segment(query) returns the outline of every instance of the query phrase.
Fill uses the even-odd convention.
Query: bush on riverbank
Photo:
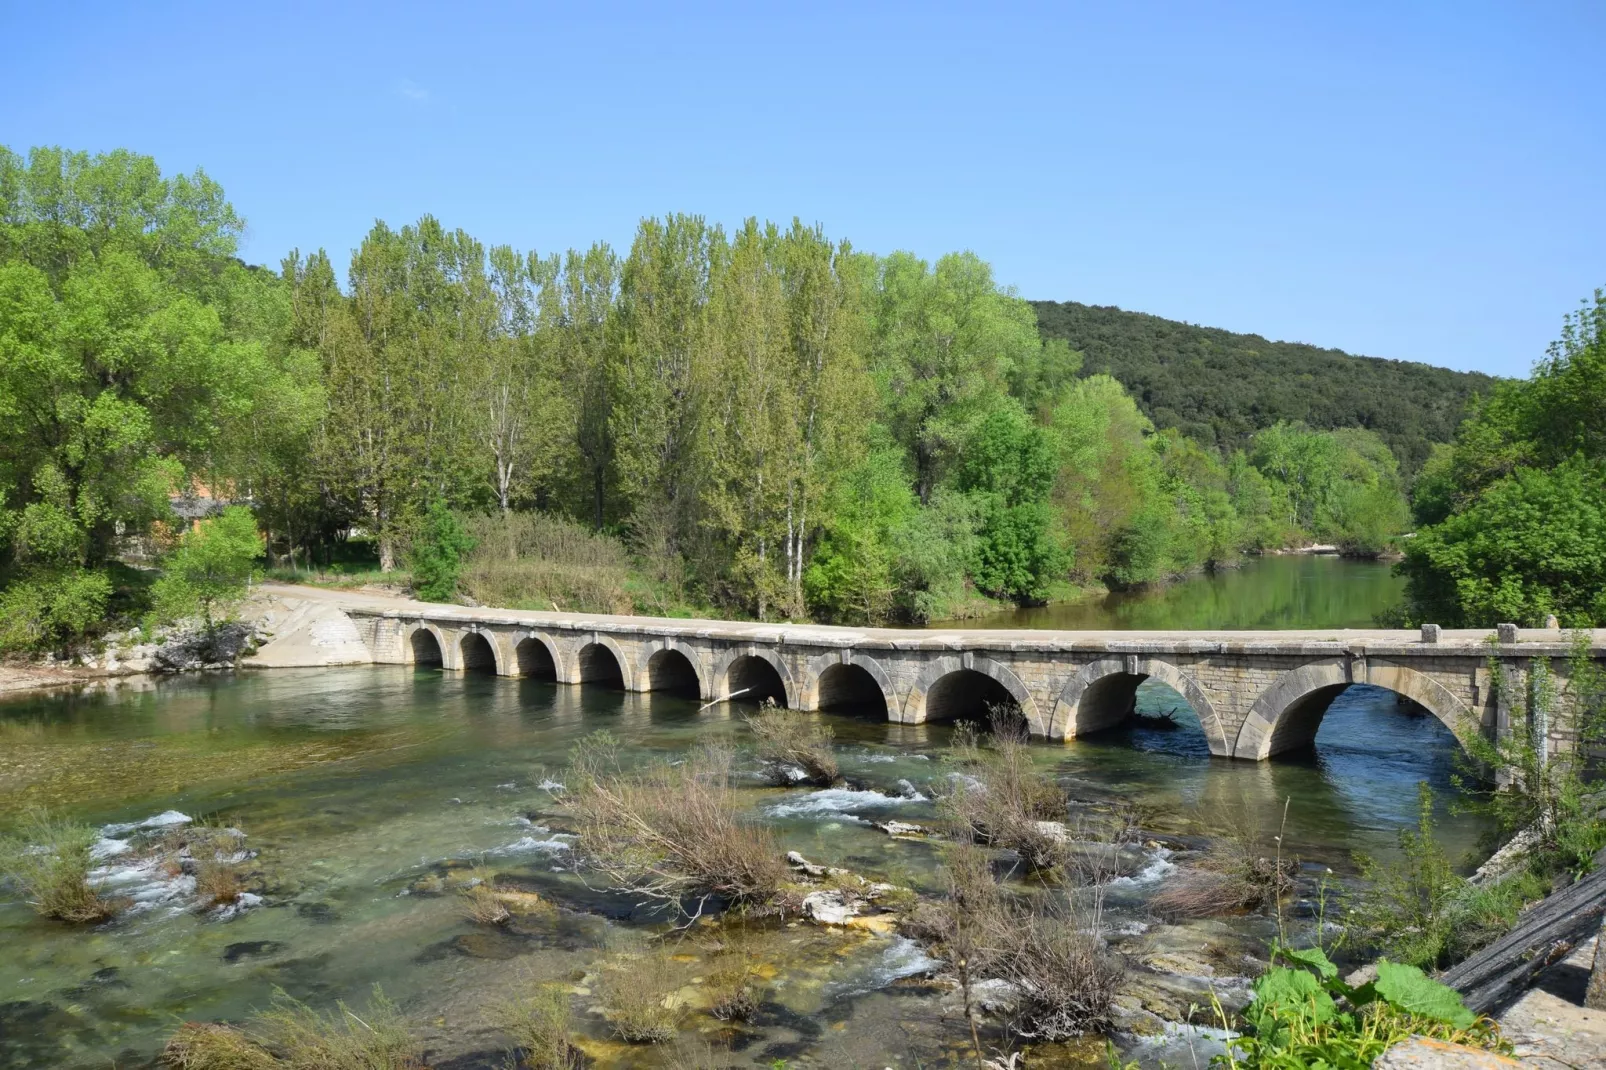
[[[612,739],[593,737],[578,749],[564,802],[579,830],[578,851],[583,858],[623,886],[648,897],[683,905],[695,899],[689,910],[699,912],[711,898],[735,906],[755,906],[775,901],[787,873],[772,833],[743,813],[730,779],[731,752],[713,747],[696,748],[680,763],[657,762],[639,771],[620,771]]]
[[[758,757],[765,763],[765,775],[776,787],[803,784],[827,787],[839,780],[839,768],[832,749],[833,729],[809,714],[777,707],[771,699],[758,712],[744,719],[755,738]]]
[[[114,916],[124,903],[101,895],[87,880],[94,866],[93,849],[100,836],[96,828],[56,817],[43,810],[32,810],[26,815],[15,832],[0,839],[0,873],[17,886],[39,915],[72,923],[96,923]]]

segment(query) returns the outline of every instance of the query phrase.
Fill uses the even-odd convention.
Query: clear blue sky
[[[1025,297],[1082,300],[1363,353],[1521,375],[1581,299],[1606,281],[1606,4],[1340,3],[902,6],[826,3],[684,8],[590,4],[290,5],[48,4],[1,0],[0,143],[143,151],[169,171],[204,166],[250,222],[246,259],[275,265],[288,249],[326,247],[342,262],[376,217],[398,225],[428,212],[485,240],[549,252],[603,238],[625,248],[640,215],[687,210],[730,224],[749,214],[814,222],[870,251],[974,249]]]

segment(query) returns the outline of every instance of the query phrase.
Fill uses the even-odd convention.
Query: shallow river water
[[[675,1050],[617,1045],[589,1002],[594,964],[654,922],[566,868],[568,838],[548,824],[571,744],[600,727],[617,734],[631,759],[682,754],[695,741],[749,739],[738,706],[481,675],[371,667],[129,681],[92,692],[27,697],[0,704],[0,823],[36,803],[105,827],[106,875],[139,905],[115,922],[81,929],[39,919],[12,895],[0,899],[0,1068],[145,1067],[180,1020],[243,1020],[279,990],[322,1007],[342,998],[360,1006],[377,982],[427,1038],[434,1067],[501,1066],[501,1038],[487,1023],[486,1008],[521,984],[550,979],[573,983],[584,1046],[597,1066],[926,1067],[956,1065],[967,1035],[928,974],[935,965],[908,939],[782,922],[716,938],[743,942],[768,986],[754,1023],[734,1028],[693,1013]],[[1432,717],[1410,715],[1387,693],[1357,686],[1332,704],[1313,754],[1261,764],[1214,760],[1184,707],[1177,730],[1123,730],[1095,739],[1036,746],[1037,759],[1082,803],[1135,807],[1146,833],[1176,848],[1245,825],[1275,836],[1310,871],[1352,872],[1354,852],[1386,854],[1414,814],[1418,781],[1450,800],[1452,740]],[[934,891],[936,846],[929,842],[888,838],[870,819],[932,820],[948,729],[830,715],[849,789],[743,789],[751,807],[807,858]],[[1109,923],[1134,961],[1177,950],[1211,958],[1218,983],[1239,986],[1272,932],[1263,918],[1158,927],[1142,905],[1173,869],[1170,848],[1150,845],[1112,892]],[[228,916],[197,912],[184,884],[125,863],[117,843],[139,844],[182,815],[244,829],[262,901]],[[559,908],[492,930],[469,921],[457,896],[433,894],[434,880],[472,867],[541,894]],[[1103,1040],[1043,1052],[1030,1065],[1103,1065]],[[716,937],[694,927],[679,957],[693,982]],[[1443,835],[1453,849],[1468,847],[1479,830],[1470,819],[1446,814]],[[1144,685],[1139,709],[1155,713],[1179,706],[1174,692]],[[1122,1042],[1153,1065],[1154,1044]]]

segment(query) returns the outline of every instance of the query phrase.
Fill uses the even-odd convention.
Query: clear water
[[[0,897],[0,1068],[146,1066],[180,1019],[243,1019],[280,989],[320,1006],[363,999],[376,982],[426,1034],[436,1067],[500,1066],[502,1041],[486,1022],[486,1006],[533,979],[577,980],[620,939],[651,921],[564,869],[563,837],[542,826],[558,804],[543,784],[561,780],[569,746],[598,727],[614,731],[633,758],[679,754],[696,741],[746,739],[736,707],[530,681],[377,667],[136,681],[105,691],[28,697],[0,705],[0,822],[37,803],[98,824],[139,822],[170,810],[241,826],[255,851],[265,903],[228,920],[198,914],[177,898],[95,928],[73,928],[40,919],[13,896]],[[1330,709],[1312,756],[1254,764],[1212,760],[1184,706],[1176,730],[1130,729],[1035,751],[1076,799],[1134,804],[1151,834],[1198,838],[1250,824],[1310,866],[1349,870],[1353,852],[1387,853],[1414,813],[1419,780],[1449,799],[1452,741],[1432,717],[1410,717],[1387,692],[1353,687]],[[734,1048],[733,1054],[681,1065],[950,1066],[965,1036],[932,987],[906,978],[930,965],[907,940],[796,925],[759,927],[741,939],[774,976],[759,1024],[734,1030],[700,1014],[687,1021],[687,1043]],[[888,839],[868,820],[930,821],[947,729],[832,716],[848,790],[750,788],[750,805],[808,858],[934,889],[935,849],[929,842]],[[504,931],[474,926],[454,897],[420,894],[419,880],[479,864],[564,906]],[[670,1066],[665,1051],[614,1044],[582,995],[579,1020],[597,1066]],[[1117,924],[1141,923],[1143,902],[1169,871],[1164,851],[1149,851],[1114,900]],[[1102,1065],[1102,1043],[1069,1047],[1033,1065]],[[1214,923],[1210,938],[1259,946],[1267,933],[1251,922]],[[1138,706],[1151,714],[1183,706],[1165,687],[1144,685]],[[1467,847],[1479,830],[1466,819],[1446,815],[1445,839]],[[685,946],[690,970],[709,948],[695,931]]]
[[[1404,582],[1387,563],[1325,555],[1281,555],[1246,558],[1241,567],[1199,574],[1175,582],[1076,601],[997,614],[965,622],[965,627],[1030,628],[1078,630],[1129,629],[1223,629],[1227,630],[1349,628],[1373,628],[1377,613],[1396,607],[1403,599]]]

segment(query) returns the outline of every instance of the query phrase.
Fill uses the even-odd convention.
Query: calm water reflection
[[[1400,604],[1405,586],[1388,564],[1326,555],[1287,555],[1246,558],[1242,567],[1198,575],[1173,583],[1137,591],[1113,593],[1084,601],[1006,612],[963,622],[965,627],[1026,628],[1081,630],[1122,629],[1285,629],[1373,627],[1376,614]]]

